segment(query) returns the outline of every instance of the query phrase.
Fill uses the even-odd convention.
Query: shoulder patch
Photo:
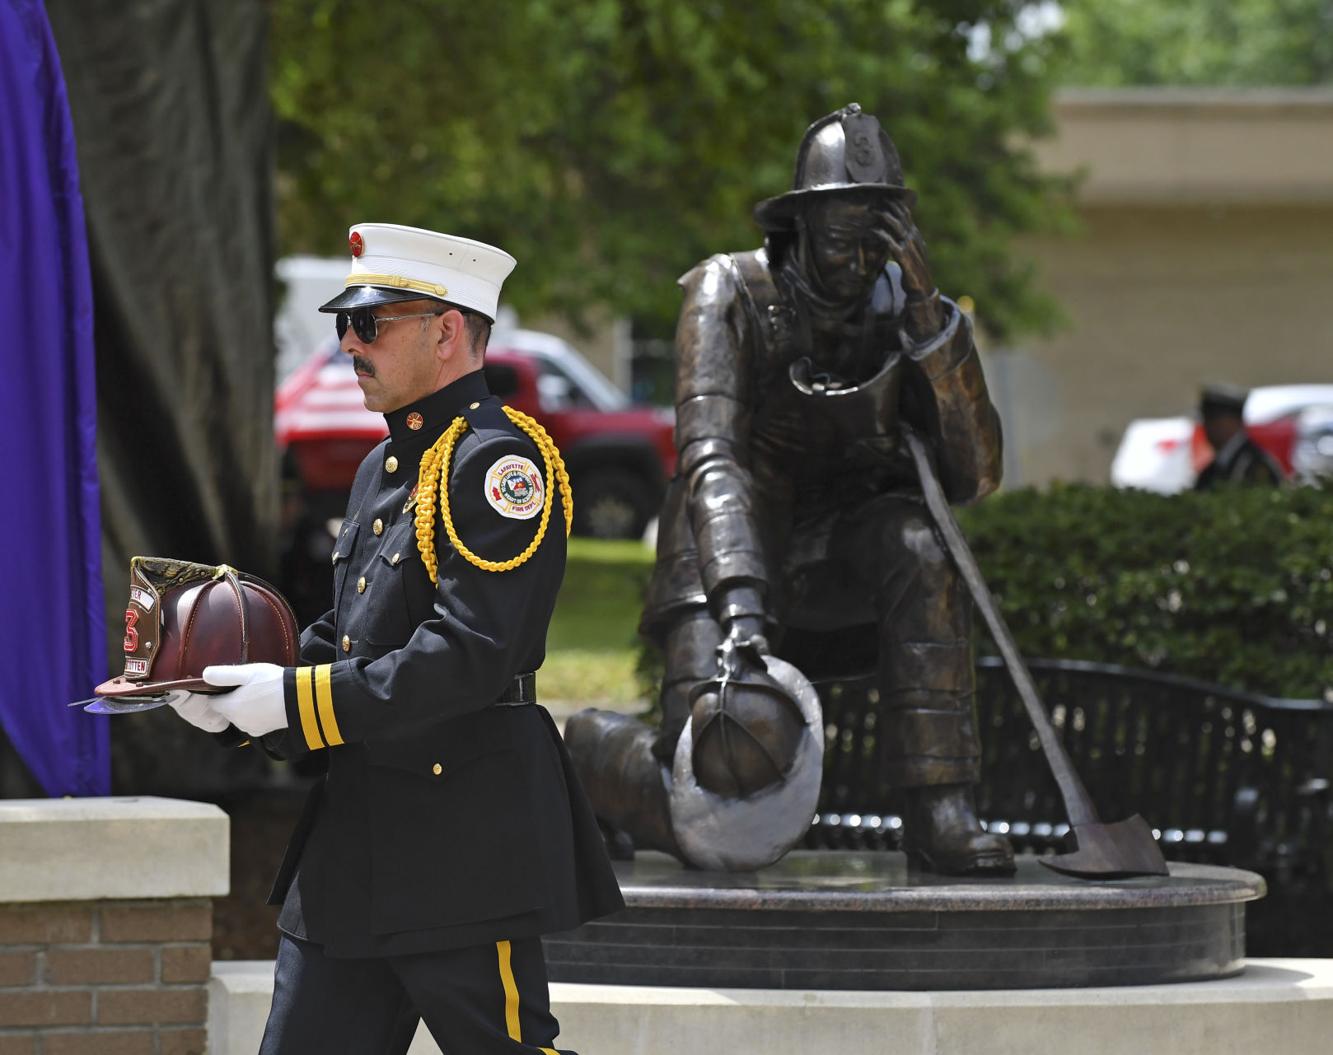
[[[485,500],[502,516],[513,519],[526,520],[536,516],[543,508],[545,493],[541,471],[531,459],[511,453],[498,459],[488,469],[484,479]]]

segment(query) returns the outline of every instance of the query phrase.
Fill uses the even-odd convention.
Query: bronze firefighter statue
[[[793,190],[758,204],[754,215],[765,232],[764,249],[710,257],[683,277],[684,301],[677,330],[676,435],[680,465],[664,504],[643,629],[663,646],[662,728],[591,709],[572,717],[565,734],[599,818],[643,847],[664,850],[703,868],[751,869],[776,861],[804,835],[813,814],[823,743],[818,703],[808,681],[784,656],[809,667],[798,641],[824,642],[816,652],[837,664],[841,642],[872,640],[879,693],[876,740],[891,781],[903,791],[904,845],[918,865],[949,874],[1010,872],[1014,866],[1010,844],[981,827],[973,809],[980,753],[973,709],[972,614],[967,590],[928,513],[903,429],[925,438],[949,502],[968,503],[996,489],[1001,472],[1001,434],[965,315],[935,288],[895,147],[876,119],[852,104],[812,124],[799,147]]]

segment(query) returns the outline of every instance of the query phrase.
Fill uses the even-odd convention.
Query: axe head
[[[1094,822],[1071,826],[1071,834],[1078,848],[1069,853],[1039,858],[1042,864],[1058,872],[1088,878],[1126,878],[1138,876],[1168,875],[1167,865],[1149,825],[1136,813],[1123,821],[1111,823]]]

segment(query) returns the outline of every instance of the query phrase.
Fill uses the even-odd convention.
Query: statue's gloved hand
[[[720,671],[729,671],[734,674],[739,672],[746,663],[761,670],[765,669],[763,657],[769,654],[769,645],[764,632],[765,627],[763,617],[755,615],[739,616],[729,621],[726,628],[726,636],[718,649]]]
[[[252,663],[236,665],[212,665],[205,668],[202,676],[208,684],[220,687],[235,687],[231,693],[212,697],[212,709],[251,736],[260,736],[287,727],[288,723],[283,690],[283,676],[284,668],[270,663]]]
[[[190,724],[206,732],[217,733],[225,731],[228,726],[228,719],[217,712],[213,707],[214,698],[203,694],[182,691],[170,693],[166,703],[183,719]]]
[[[696,727],[708,715],[718,709],[721,701],[719,690],[730,680],[744,677],[753,672],[767,672],[763,657],[769,653],[769,646],[764,633],[764,618],[757,615],[744,615],[727,620],[724,625],[725,636],[716,649],[717,669],[715,677],[696,687],[691,695],[691,712],[696,716]]]
[[[914,343],[928,340],[939,332],[945,322],[937,288],[934,284],[923,238],[905,201],[895,200],[886,206],[882,214],[891,254],[901,269],[903,287],[907,297],[907,306],[905,316],[907,335]]]

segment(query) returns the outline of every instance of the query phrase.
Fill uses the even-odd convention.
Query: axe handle
[[[1075,826],[1100,822],[1095,808],[1067,753],[1056,734],[1030,674],[947,501],[923,440],[909,428],[904,428],[903,433],[916,466],[927,506],[999,649],[1036,731],[1044,754],[1062,796],[1070,824]]]

